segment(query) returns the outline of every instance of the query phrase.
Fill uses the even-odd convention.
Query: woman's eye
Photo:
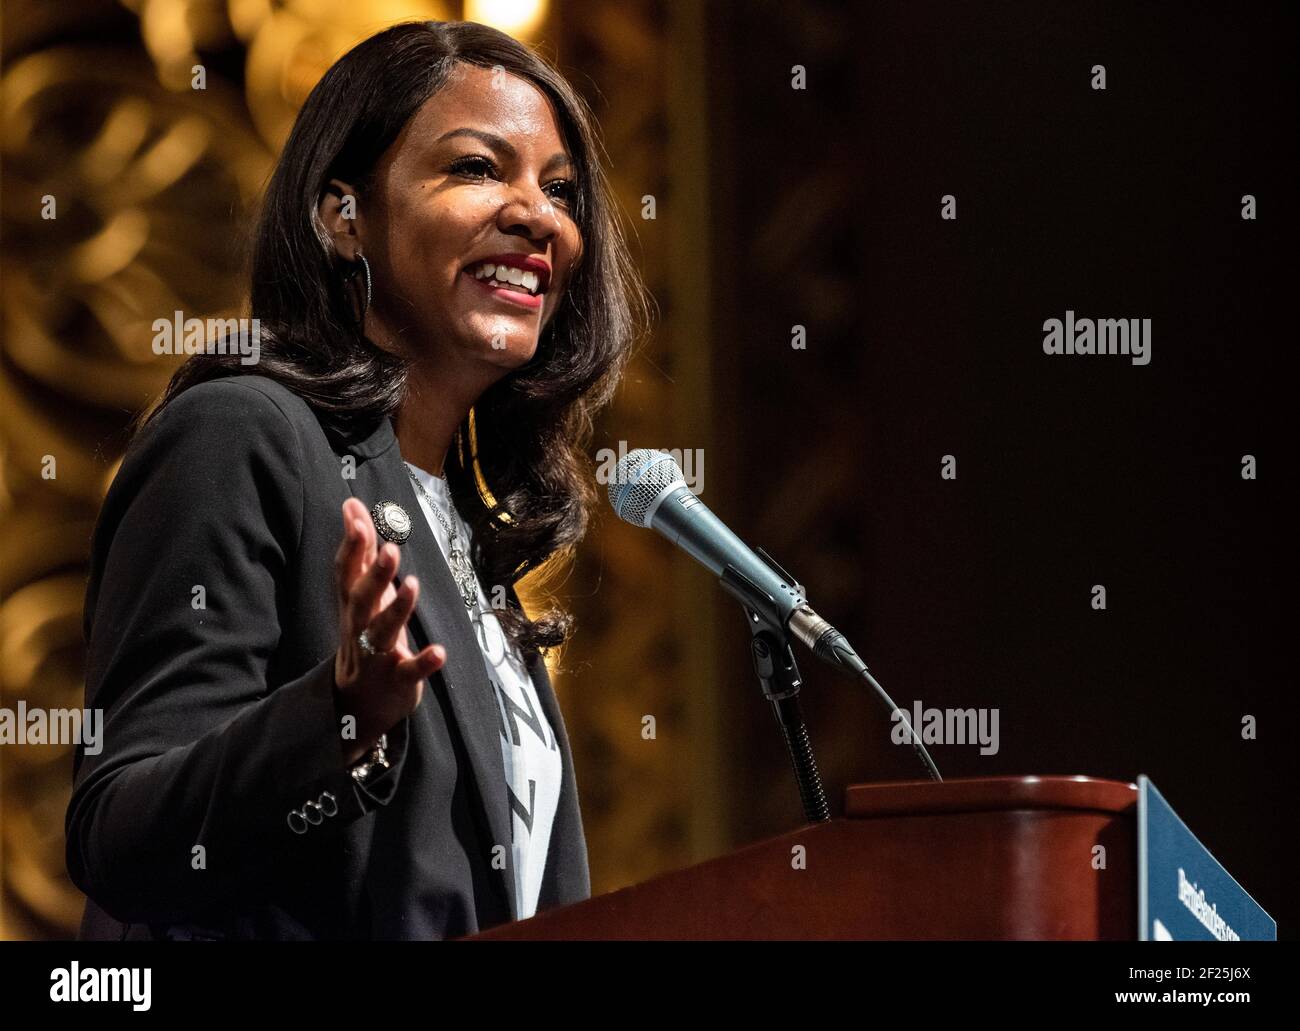
[[[495,167],[490,160],[481,156],[469,156],[460,159],[453,163],[451,170],[457,174],[472,178],[483,178],[488,175],[495,173]]]
[[[566,204],[572,204],[576,199],[576,184],[568,180],[555,180],[543,187],[547,193]]]

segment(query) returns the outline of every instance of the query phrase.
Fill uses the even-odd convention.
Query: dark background
[[[1192,829],[1292,937],[1299,914],[1287,855],[1296,786],[1293,649],[1295,546],[1296,15],[1291,4],[866,4],[851,18],[840,5],[730,4],[715,12],[714,36],[728,71],[715,98],[724,131],[710,185],[716,201],[715,447],[705,499],[749,541],[764,545],[809,588],[814,606],[847,633],[900,706],[999,707],[1001,751],[983,758],[972,745],[930,748],[945,777],[1079,773],[1128,781],[1147,773]],[[748,774],[731,789],[746,840],[796,824],[799,805],[778,736],[752,679],[741,617],[720,601],[727,730]],[[910,749],[890,744],[888,714],[807,659],[804,706],[837,812],[845,783],[922,776]],[[1123,356],[1044,356],[1042,322],[1069,309],[1079,317],[1152,319],[1152,363],[1142,368]],[[790,65],[808,65],[809,90],[790,90]],[[956,195],[958,220],[940,220],[941,195]],[[807,351],[788,345],[794,323],[808,327]],[[1242,481],[1242,455],[1257,456],[1258,480]],[[956,455],[958,479],[940,479],[942,455]],[[1257,197],[1257,221],[1240,219],[1244,193]],[[1091,585],[1106,585],[1107,610],[1091,609]],[[1241,719],[1257,717],[1258,740],[1242,740]],[[1093,64],[1106,66],[1106,91],[1091,89]]]

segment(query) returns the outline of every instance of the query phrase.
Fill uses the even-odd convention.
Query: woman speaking
[[[560,609],[526,616],[513,587],[520,578],[581,540],[594,494],[586,452],[593,412],[608,400],[646,321],[647,299],[618,225],[589,111],[562,76],[513,38],[471,23],[406,23],[364,41],[330,69],[305,102],[268,187],[251,258],[251,314],[259,333],[258,363],[245,366],[237,354],[205,353],[187,359],[135,436],[105,501],[96,530],[86,604],[87,706],[105,711],[103,751],[78,755],[66,824],[68,871],[88,897],[83,938],[432,939],[457,936],[589,896],[587,857],[570,746],[540,652],[565,642],[572,624]]]

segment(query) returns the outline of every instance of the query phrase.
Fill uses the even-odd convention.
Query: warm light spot
[[[466,0],[464,11],[465,20],[492,26],[512,36],[527,37],[538,30],[545,19],[547,8],[546,0]]]

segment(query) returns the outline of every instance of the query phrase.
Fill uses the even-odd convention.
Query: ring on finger
[[[369,638],[368,630],[363,630],[358,636],[357,641],[357,645],[364,654],[368,656],[373,656],[379,653]]]

